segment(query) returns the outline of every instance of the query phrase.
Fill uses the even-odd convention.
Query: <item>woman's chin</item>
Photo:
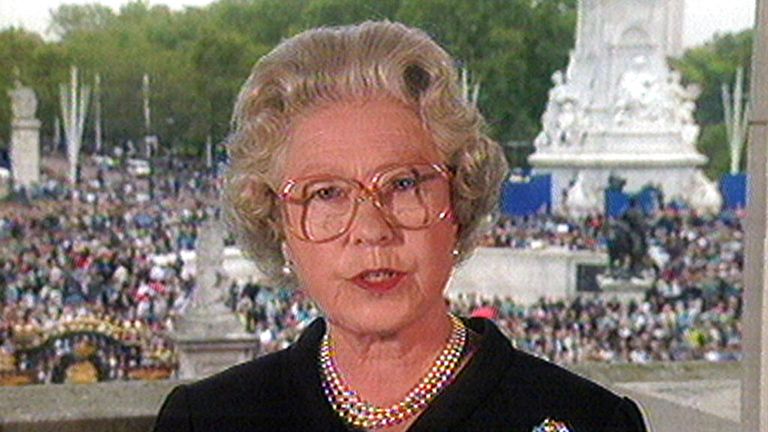
[[[401,312],[394,312],[390,309],[367,307],[358,309],[357,313],[350,310],[351,314],[340,314],[330,315],[329,319],[332,325],[339,327],[345,331],[354,333],[360,335],[374,335],[385,336],[395,334],[411,325],[418,319],[418,315]]]

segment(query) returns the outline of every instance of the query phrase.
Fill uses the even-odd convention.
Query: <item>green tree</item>
[[[211,33],[200,39],[195,46],[193,52],[193,61],[197,78],[194,86],[204,102],[204,109],[208,119],[205,130],[200,132],[208,134],[218,140],[223,139],[228,130],[232,107],[241,85],[251,68],[253,59],[257,59],[268,51],[269,47],[262,45],[250,44],[248,40],[238,33]]]
[[[540,2],[511,2],[500,0],[477,2],[466,0],[403,0],[397,17],[407,23],[424,29],[448,49],[462,66],[468,68],[473,81],[481,83],[479,105],[489,122],[493,136],[502,141],[532,141],[539,128],[539,118],[545,106],[552,72],[567,65],[568,52],[572,45],[575,25],[575,0]]]
[[[59,83],[66,82],[69,78],[67,65],[68,65],[67,55],[60,45],[54,44],[45,44],[35,49],[29,71],[31,79],[38,101],[37,118],[41,120],[41,139],[44,143],[53,138],[54,120],[60,111],[59,94]]]
[[[481,85],[478,104],[486,116],[494,136],[507,139],[529,128],[530,120],[517,101],[525,99],[527,66],[521,53],[525,51],[525,36],[522,31],[531,15],[527,3],[496,0],[480,2],[465,0],[402,0],[397,19],[407,24],[421,28],[431,35],[452,54],[462,68],[468,71],[471,81]]]
[[[314,0],[308,4],[304,11],[302,23],[305,28],[312,28],[320,26],[329,26],[350,24],[357,23],[367,20],[381,20],[386,19],[393,20],[397,13],[400,6],[400,0],[381,0],[374,2],[363,0]]]
[[[699,85],[702,91],[697,101],[696,121],[701,125],[702,129],[697,146],[700,151],[710,159],[705,171],[710,178],[717,179],[729,172],[730,162],[729,146],[724,124],[724,117],[721,92],[721,85],[726,84],[732,88],[737,69],[743,66],[745,71],[745,89],[749,89],[749,75],[751,64],[753,30],[746,30],[738,33],[717,35],[703,45],[690,49],[679,59],[671,60],[672,66],[681,72],[685,81]]]
[[[209,32],[219,31],[239,34],[253,43],[274,46],[283,39],[291,36],[301,30],[300,21],[304,10],[310,0],[222,0],[211,5],[208,14],[211,25]]]
[[[220,0],[205,7],[175,11],[140,0],[126,4],[117,12],[99,5],[66,5],[53,12],[51,28],[61,39],[46,44],[40,39],[4,64],[13,64],[30,71],[41,100],[45,134],[50,134],[52,119],[58,111],[58,84],[67,82],[69,64],[80,67],[83,82],[92,83],[95,73],[101,74],[103,126],[106,141],[116,143],[129,139],[138,140],[145,134],[142,112],[141,77],[148,72],[152,81],[152,132],[160,136],[162,144],[181,146],[191,152],[200,152],[207,135],[218,141],[226,136],[234,100],[252,65],[280,41],[310,27],[355,23],[369,19],[393,19],[424,29],[451,52],[461,67],[469,71],[471,81],[480,84],[479,106],[488,119],[491,134],[501,141],[530,142],[537,132],[552,72],[565,66],[573,35],[576,0],[553,0],[545,2],[446,0],[382,0],[375,2],[360,0]],[[13,49],[22,37],[0,39],[0,53]],[[84,145],[87,150],[92,136],[93,116],[89,116]],[[8,68],[0,70],[0,84],[8,84]],[[0,107],[0,121],[3,114],[6,105]]]
[[[719,123],[723,121],[723,111],[721,97],[721,84],[726,83],[732,85],[738,67],[745,67],[745,89],[749,89],[749,73],[751,65],[753,30],[746,30],[739,33],[716,35],[713,39],[701,46],[695,47],[686,51],[681,59],[671,59],[672,66],[681,72],[685,81],[698,84],[702,87],[702,92],[697,101],[696,119],[699,124],[706,125]]]
[[[102,30],[108,29],[113,23],[115,18],[114,12],[108,7],[95,3],[84,5],[62,5],[50,13],[51,21],[49,27],[49,31],[59,39],[64,38],[76,32]]]
[[[725,125],[721,123],[703,126],[701,134],[697,144],[698,149],[709,158],[709,162],[704,169],[707,176],[713,179],[718,179],[729,172],[730,168],[730,151],[727,142],[727,137]],[[742,157],[743,165],[747,159]],[[746,168],[742,165],[741,169]]]
[[[80,67],[84,84],[92,84],[95,74],[100,74],[102,79],[102,125],[107,142],[115,144],[128,140],[139,140],[148,132],[160,136],[162,150],[189,141],[198,132],[192,125],[203,118],[200,101],[193,90],[195,77],[188,48],[194,43],[188,40],[189,35],[199,36],[180,22],[185,15],[176,13],[163,6],[150,7],[147,2],[133,2],[124,6],[105,29],[98,26],[67,33],[59,44],[67,54],[69,63]],[[151,90],[152,126],[150,131],[145,131],[142,103],[142,79],[145,73],[150,76]],[[90,114],[85,133],[84,143],[86,150],[91,143],[94,117]]]

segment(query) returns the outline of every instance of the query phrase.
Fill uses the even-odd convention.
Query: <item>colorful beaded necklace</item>
[[[344,421],[355,427],[374,430],[398,424],[423,411],[439,392],[449,385],[455,377],[467,339],[467,330],[462,321],[450,314],[453,328],[447,344],[435,361],[429,371],[415,387],[409,391],[403,400],[388,407],[380,407],[364,400],[344,382],[336,364],[334,348],[328,330],[325,334],[320,345],[319,358],[324,393],[334,409]]]

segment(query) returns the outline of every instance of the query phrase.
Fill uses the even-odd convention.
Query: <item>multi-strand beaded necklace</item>
[[[327,330],[320,345],[319,357],[323,389],[333,408],[345,422],[355,427],[374,430],[398,424],[423,411],[434,398],[439,393],[454,380],[467,340],[467,329],[458,317],[449,314],[453,327],[451,335],[445,347],[435,361],[429,371],[415,387],[408,392],[404,399],[388,407],[380,407],[364,400],[344,382],[336,364],[336,353]]]

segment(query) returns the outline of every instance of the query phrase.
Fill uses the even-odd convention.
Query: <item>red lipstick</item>
[[[359,273],[351,279],[352,282],[364,289],[375,293],[382,294],[394,289],[407,274],[403,272],[386,268],[379,269],[367,270]]]

